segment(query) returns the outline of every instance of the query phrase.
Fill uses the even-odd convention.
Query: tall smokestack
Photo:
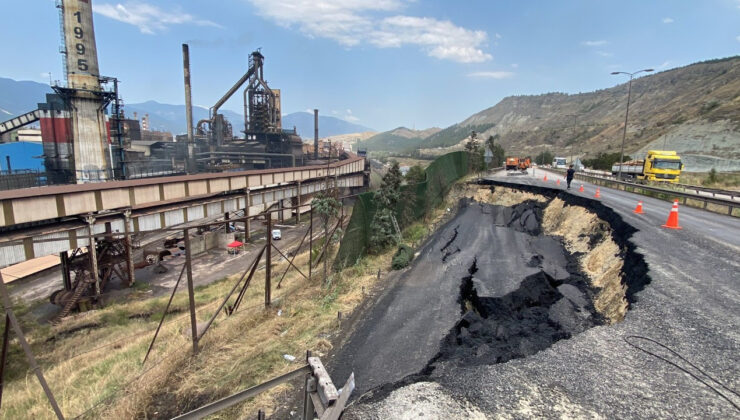
[[[93,12],[90,0],[66,0],[57,3],[61,11],[66,56],[65,67],[67,74],[67,86],[70,90],[70,100],[71,116],[70,121],[73,141],[72,152],[75,178],[78,183],[104,181],[109,179],[111,167],[105,117],[100,96],[101,87],[93,22]]]
[[[318,141],[319,137],[318,116],[318,109],[314,109],[314,159],[318,159],[318,149],[319,145]]]
[[[190,77],[189,54],[189,48],[188,44],[182,44],[183,64],[184,75],[185,95],[187,130],[188,153],[186,165],[188,173],[194,170],[193,165],[194,154],[193,145],[194,141],[193,136],[193,121],[191,97],[191,84]]]

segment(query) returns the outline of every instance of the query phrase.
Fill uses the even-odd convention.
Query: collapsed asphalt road
[[[357,379],[356,396],[373,389],[364,399],[377,401],[400,386],[422,380],[430,374],[438,363],[449,361],[466,365],[482,365],[500,363],[534,354],[560,340],[569,338],[605,321],[592,304],[595,294],[579,268],[576,256],[568,252],[559,239],[544,234],[541,224],[547,201],[528,201],[509,207],[481,203],[464,199],[457,214],[424,247],[410,269],[400,275],[378,300],[334,359],[335,377],[344,377],[353,370]]]
[[[596,325],[529,356],[476,363],[479,344],[473,343],[476,352],[462,350],[459,344],[454,354],[438,357],[422,369],[402,380],[390,379],[384,386],[364,395],[345,414],[345,418],[496,418],[566,417],[606,418],[737,418],[740,399],[737,394],[740,360],[740,286],[738,278],[737,244],[726,244],[708,237],[711,230],[667,231],[658,227],[663,220],[631,214],[634,197],[625,206],[612,204],[610,190],[601,188],[606,206],[579,195],[533,185],[538,182],[528,177],[514,181],[525,185],[517,188],[565,202],[564,213],[574,213],[584,206],[608,223],[624,264],[620,269],[630,309],[625,318],[616,302],[600,290],[596,302],[612,302],[601,306],[603,314],[616,323]],[[388,291],[373,311],[375,321],[384,320],[383,312],[396,312],[394,305],[410,304],[404,293],[424,291],[422,284],[411,290],[403,282],[426,283],[442,297],[437,275],[420,281],[409,274],[429,264],[448,272],[447,265],[425,257],[436,242],[446,235],[444,229],[422,252],[421,258]],[[407,333],[415,320],[411,319],[403,324],[406,334],[397,337],[379,325],[375,329],[390,335],[376,336],[371,325],[363,322],[348,343],[357,351],[358,343],[392,347],[396,342],[413,341],[417,338]],[[709,225],[722,224],[725,230],[721,236],[735,243],[740,235],[740,223],[735,219],[693,210],[690,222],[709,216]],[[472,336],[471,327],[480,320],[473,316],[468,326],[461,321],[453,324],[441,350],[453,340],[465,344],[459,335]],[[579,237],[578,245],[599,240],[600,233]],[[419,326],[429,334],[434,334],[437,323],[429,322]],[[415,308],[431,319],[439,317],[422,305]],[[478,315],[483,313],[479,302],[465,307]],[[354,358],[355,372],[365,372],[361,359]],[[373,348],[354,353],[360,356],[372,353]],[[471,243],[469,249],[480,249],[480,243]],[[404,308],[405,313],[416,314],[412,308]],[[461,247],[455,258],[467,252]],[[515,319],[517,315],[505,314],[506,319]],[[494,346],[486,342],[488,354]],[[503,180],[496,185],[513,185]],[[530,265],[538,263],[538,258],[533,258]],[[629,195],[620,191],[618,198]]]

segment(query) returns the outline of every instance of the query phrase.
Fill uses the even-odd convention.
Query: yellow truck
[[[649,181],[678,183],[681,170],[684,168],[680,158],[675,151],[649,150],[644,160],[636,160],[625,162],[621,164],[617,163],[612,166],[612,174],[617,177],[621,168],[622,178],[636,179],[642,181]]]

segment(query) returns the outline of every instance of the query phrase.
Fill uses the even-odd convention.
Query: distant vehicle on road
[[[519,161],[518,169],[524,172],[531,166],[531,162],[530,158],[520,158]]]
[[[531,160],[528,158],[508,157],[505,164],[506,170],[519,170],[524,171],[531,166]]]
[[[507,157],[506,160],[505,166],[506,170],[515,170],[518,168],[519,164],[519,158],[515,157]]]
[[[644,160],[632,160],[621,164],[617,163],[612,166],[612,174],[617,177],[621,165],[622,178],[635,179],[642,181],[650,181],[678,183],[680,174],[683,167],[680,156],[674,151],[649,150]]]
[[[552,167],[558,169],[566,169],[567,167],[567,159],[564,157],[555,157],[552,164]]]
[[[272,239],[275,240],[279,240],[282,238],[280,229],[275,229],[273,230],[272,231]]]

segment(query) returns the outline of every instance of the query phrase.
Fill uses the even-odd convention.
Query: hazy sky
[[[281,88],[284,114],[318,107],[322,114],[336,116],[380,130],[403,126],[422,128],[433,126],[446,127],[496,103],[505,96],[557,91],[575,93],[607,88],[624,81],[622,77],[609,75],[610,71],[634,71],[648,67],[662,70],[708,59],[740,54],[740,0],[589,1],[419,0],[296,0],[128,1],[92,0],[100,68],[103,75],[119,77],[125,103],[148,101],[184,104],[181,43],[190,43],[194,103],[209,107],[246,72],[248,53],[260,47],[265,57],[265,77],[273,88]],[[49,71],[56,80],[62,76],[58,11],[53,0],[2,1],[0,77],[48,82]],[[240,111],[242,101],[233,98],[224,108]]]

